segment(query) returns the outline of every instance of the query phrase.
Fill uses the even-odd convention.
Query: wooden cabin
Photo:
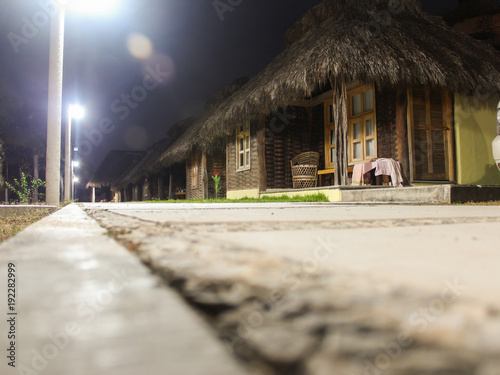
[[[258,195],[292,187],[291,159],[302,152],[315,151],[321,154],[318,169],[320,185],[349,185],[353,166],[379,158],[389,158],[399,161],[406,186],[432,184],[473,184],[500,185],[488,145],[495,136],[495,119],[500,90],[500,57],[497,51],[471,38],[452,31],[441,19],[423,13],[417,0],[398,1],[326,0],[312,9],[285,34],[287,48],[264,69],[221,105],[218,111],[205,121],[198,137],[202,144],[219,135],[226,134],[228,198]]]

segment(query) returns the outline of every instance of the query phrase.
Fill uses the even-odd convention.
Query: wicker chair
[[[293,184],[293,188],[308,188],[317,186],[317,175],[319,160],[319,153],[311,151],[309,152],[301,153],[292,159],[291,164],[292,176]]]

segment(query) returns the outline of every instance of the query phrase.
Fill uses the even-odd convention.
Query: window
[[[237,166],[237,170],[246,170],[250,169],[250,121],[246,121],[244,124],[239,126],[237,131],[236,138],[236,148]]]
[[[191,155],[191,189],[196,189],[198,188],[199,174],[199,158],[198,153],[193,151]]]
[[[376,136],[375,103],[374,88],[364,86],[348,92],[348,110],[349,130],[348,134],[349,144],[349,163],[355,163],[367,161],[377,157],[377,140]]]
[[[325,169],[333,169],[335,165],[336,155],[336,135],[334,119],[333,100],[329,100],[331,101],[325,103],[325,160]]]

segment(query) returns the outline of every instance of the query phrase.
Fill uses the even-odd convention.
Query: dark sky
[[[184,118],[202,114],[206,100],[228,83],[239,77],[255,75],[283,49],[283,34],[302,14],[322,0],[230,0],[237,6],[221,15],[217,13],[212,0],[121,0],[120,7],[116,12],[98,17],[69,12],[66,17],[63,102],[65,109],[71,102],[78,102],[86,108],[86,118],[78,123],[78,140],[83,159],[94,169],[111,149],[143,149],[164,137],[167,130],[171,125]],[[38,0],[1,0],[0,17],[0,89],[4,95],[23,99],[26,103],[26,114],[44,130],[46,126],[48,71],[49,29]],[[153,55],[145,61],[131,55],[128,43],[133,35],[139,35],[154,46]],[[456,7],[457,0],[422,0],[423,9],[431,13],[439,13]],[[30,37],[17,45],[17,52],[9,39],[14,35],[23,36],[23,32]],[[27,21],[36,25],[30,29],[24,26]],[[227,5],[229,0],[216,0]]]

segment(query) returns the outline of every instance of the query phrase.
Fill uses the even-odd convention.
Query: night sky
[[[302,14],[322,0],[217,0],[223,3],[240,4],[219,15],[212,0],[121,0],[120,7],[112,14],[92,16],[69,12],[66,16],[63,102],[65,108],[71,103],[79,103],[86,108],[86,117],[77,124],[81,158],[92,168],[96,167],[111,149],[143,149],[164,137],[169,127],[178,121],[188,117],[202,115],[206,100],[228,83],[242,76],[252,77],[284,49],[283,34]],[[38,0],[2,0],[0,11],[0,56],[1,60],[0,81],[0,96],[20,98],[25,105],[26,117],[40,126],[41,132],[46,130],[49,35],[50,27],[45,22]],[[457,0],[423,0],[423,9],[436,14],[455,8]],[[23,26],[27,20],[34,24],[34,28],[24,28],[29,37],[16,44],[17,52],[8,38],[14,35],[23,36]],[[152,55],[148,54],[148,42],[153,48]]]

